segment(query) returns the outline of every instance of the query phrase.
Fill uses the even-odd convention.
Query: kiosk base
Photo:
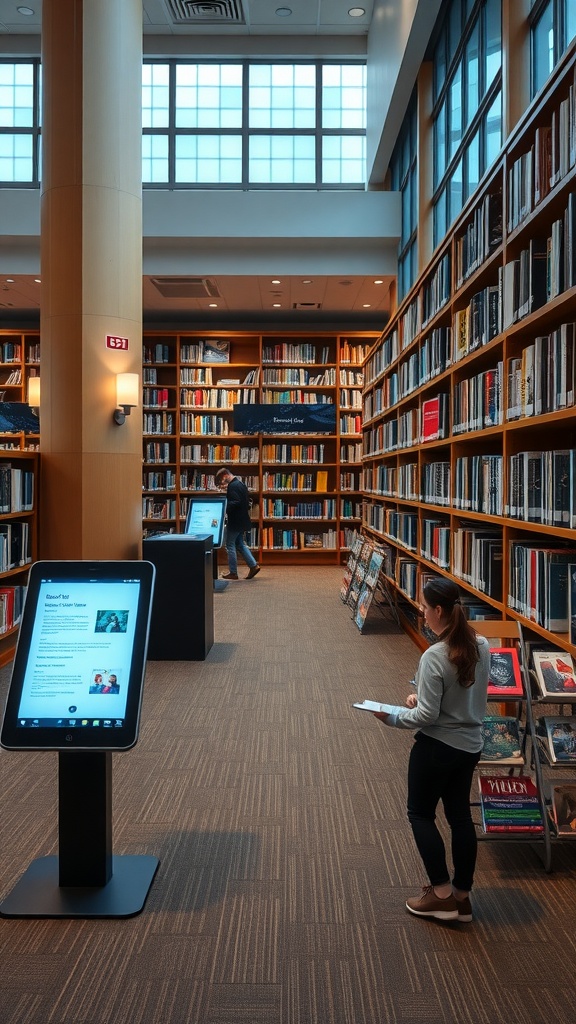
[[[102,887],[60,887],[59,882],[59,863],[57,855],[34,860],[8,896],[0,905],[0,916],[10,918],[110,918],[134,916],[141,912],[159,864],[158,858],[146,855],[112,856],[113,872],[110,881]]]

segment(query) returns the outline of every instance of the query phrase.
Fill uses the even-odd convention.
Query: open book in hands
[[[353,707],[363,710],[369,711],[373,713],[381,713],[390,714],[395,712],[396,707],[385,703],[381,703],[371,700],[365,700],[362,702],[357,702],[353,704]]]

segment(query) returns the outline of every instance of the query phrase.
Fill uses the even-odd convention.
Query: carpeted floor
[[[573,1024],[576,953],[576,844],[557,847],[554,873],[547,876],[532,845],[483,842],[480,847],[473,925],[443,924],[409,916],[403,903],[424,881],[405,815],[405,772],[411,735],[382,727],[369,715],[350,708],[354,699],[402,700],[419,652],[388,618],[372,612],[365,635],[360,634],[339,597],[341,569],[270,567],[251,582],[239,581],[215,596],[216,642],[205,662],[155,662],[148,668],[140,742],[131,752],[114,756],[114,853],[157,855],[161,862],[143,913],[127,920],[0,920],[0,1024],[409,1024]],[[0,753],[0,897],[5,897],[32,859],[57,852],[56,754]],[[0,679],[3,697],[9,676],[5,669]]]

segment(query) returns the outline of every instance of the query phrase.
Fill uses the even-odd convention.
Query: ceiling
[[[187,287],[186,279],[179,279],[179,287],[159,287],[149,275],[143,278],[143,312],[146,321],[217,321],[292,322],[320,323],[336,318],[368,327],[384,323],[390,308],[391,277],[332,276],[312,275],[308,277],[285,276],[275,285],[272,267],[270,276],[211,276],[205,294],[200,287]],[[373,16],[374,0],[287,0],[143,0],[144,36],[210,36],[215,38],[257,36],[281,37],[299,36],[366,36]],[[34,275],[0,276],[0,317],[36,318],[40,309],[41,283]],[[0,0],[0,32],[10,35],[39,35],[41,30],[41,0]],[[358,16],[350,16],[349,10],[365,11]]]
[[[359,4],[351,0],[197,0],[143,0],[143,21],[145,34],[180,35],[194,34],[255,35],[366,35],[370,26],[374,5],[373,0],[360,0]],[[41,25],[42,0],[0,0],[0,32],[12,34],[39,34]],[[363,10],[364,14],[354,17],[349,14],[350,10]]]

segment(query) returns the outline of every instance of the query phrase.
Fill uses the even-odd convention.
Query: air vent
[[[293,309],[298,310],[318,310],[322,308],[322,303],[318,302],[295,302],[292,306]]]
[[[219,298],[220,294],[214,282],[209,279],[193,277],[153,277],[151,282],[164,298],[182,299],[187,298]]]
[[[164,0],[167,9],[170,16],[175,24],[220,24],[224,23],[245,24],[245,19],[241,0],[204,0],[204,2],[197,2],[197,0]]]

